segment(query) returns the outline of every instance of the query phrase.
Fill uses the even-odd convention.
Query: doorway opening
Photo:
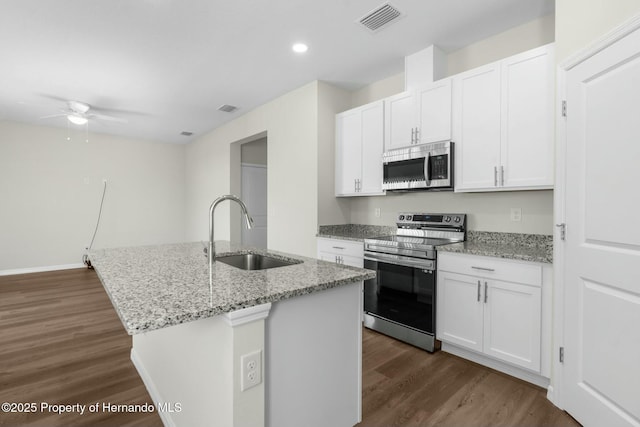
[[[239,210],[237,215],[232,209],[231,234],[231,240],[249,246],[267,249],[267,232],[268,228],[267,211],[268,192],[267,187],[267,172],[268,168],[267,151],[267,139],[266,132],[232,144],[231,191],[240,197],[246,205],[249,212],[254,221],[253,227],[249,230],[241,224]]]

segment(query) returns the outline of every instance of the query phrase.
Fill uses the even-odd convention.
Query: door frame
[[[566,119],[562,114],[562,101],[566,99],[567,86],[566,81],[567,73],[575,67],[618,41],[633,32],[640,29],[640,14],[637,14],[613,29],[595,41],[558,64],[556,75],[557,90],[556,95],[556,165],[555,169],[553,255],[554,270],[553,315],[552,376],[546,397],[557,407],[564,410],[564,366],[559,359],[560,347],[564,347],[564,338],[565,318],[564,314],[565,292],[565,265],[566,259],[565,248],[560,236],[560,229],[557,225],[565,223],[566,219],[565,213],[566,177],[565,172],[567,141],[567,134]],[[567,106],[567,117],[571,115],[571,106]]]

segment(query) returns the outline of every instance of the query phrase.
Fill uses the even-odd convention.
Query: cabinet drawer
[[[363,258],[364,254],[364,247],[362,242],[325,238],[317,238],[318,252],[332,253],[333,254],[348,256]]]
[[[439,252],[438,255],[438,270],[446,271],[505,281],[525,284],[540,287],[542,284],[542,265],[533,263],[473,255]]]

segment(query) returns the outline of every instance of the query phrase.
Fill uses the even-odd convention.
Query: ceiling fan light
[[[84,117],[77,115],[73,114],[69,114],[68,113],[67,118],[71,123],[78,125],[83,125],[87,123],[88,119]]]

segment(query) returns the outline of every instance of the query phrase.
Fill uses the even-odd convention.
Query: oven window
[[[435,271],[425,270],[380,262],[377,262],[377,278],[365,282],[365,311],[398,323],[429,333],[434,333],[435,299]]]
[[[448,162],[449,164],[448,153],[443,155],[431,156],[429,161],[430,169],[430,175],[429,180],[441,180],[448,179],[449,175],[449,169]]]
[[[425,179],[424,172],[425,158],[420,158],[416,159],[391,162],[383,166],[384,182],[412,181],[416,180],[420,181]]]

